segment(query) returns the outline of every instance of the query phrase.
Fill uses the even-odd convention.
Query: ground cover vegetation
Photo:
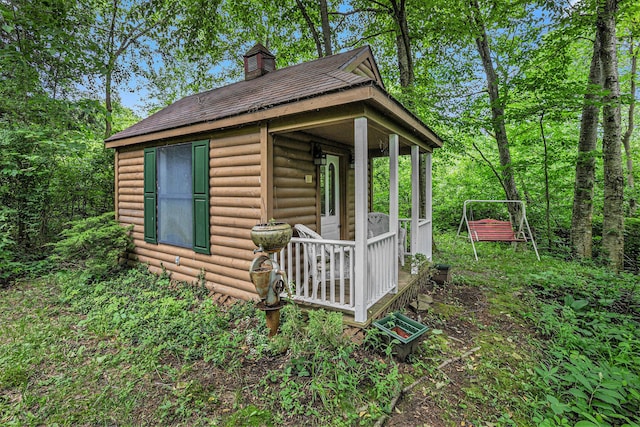
[[[640,287],[634,275],[614,273],[601,267],[559,260],[547,255],[537,264],[530,250],[515,250],[499,244],[483,244],[481,261],[475,262],[465,241],[451,233],[438,238],[438,258],[453,265],[453,281],[445,285],[430,285],[423,291],[434,300],[427,311],[404,313],[429,326],[414,353],[402,363],[393,357],[393,346],[373,327],[359,344],[346,337],[340,314],[321,311],[302,312],[292,304],[284,309],[280,334],[269,341],[263,313],[251,303],[215,304],[201,284],[174,283],[166,276],[153,276],[143,267],[129,268],[114,262],[118,257],[95,257],[95,268],[63,269],[36,280],[24,280],[2,289],[0,333],[0,421],[3,425],[160,424],[203,425],[374,425],[384,418],[387,425],[449,425],[640,426]],[[54,255],[63,262],[70,246],[82,246],[77,236],[69,236]],[[105,238],[106,223],[93,235]]]
[[[638,275],[640,254],[637,173],[639,135],[634,131],[640,10],[637,2],[608,0],[468,2],[431,0],[327,1],[217,1],[135,0],[126,2],[9,0],[0,3],[0,346],[0,423],[12,425],[71,424],[297,425],[308,421],[320,425],[372,425],[386,416],[387,425],[572,425],[639,425]],[[276,54],[278,68],[370,43],[388,91],[443,137],[444,146],[433,154],[433,212],[437,248],[434,260],[454,266],[454,282],[448,286],[426,289],[435,301],[426,313],[410,313],[432,328],[407,363],[396,362],[374,332],[360,346],[344,339],[338,315],[318,312],[307,317],[291,306],[285,311],[281,337],[266,341],[262,316],[250,303],[230,307],[214,305],[200,285],[180,285],[119,264],[117,254],[129,246],[125,233],[113,220],[113,153],[104,148],[102,139],[181,97],[240,79],[241,55],[259,41]],[[470,248],[455,233],[465,199],[525,199],[529,218],[544,259],[535,263],[531,254],[492,244],[480,245],[480,262],[471,262]],[[383,212],[388,204],[388,163],[382,156],[374,164],[374,208]],[[409,159],[401,158],[400,216],[410,216]],[[519,215],[487,207],[475,210],[475,218]],[[123,105],[130,94],[137,96],[135,111]],[[401,391],[421,378],[409,393]]]

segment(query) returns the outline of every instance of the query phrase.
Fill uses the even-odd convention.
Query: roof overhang
[[[369,117],[376,122],[393,129],[408,141],[429,150],[443,146],[438,136],[421,121],[376,84],[366,84],[273,106],[266,109],[248,112],[211,121],[201,122],[119,139],[111,139],[105,142],[106,148],[115,148],[155,141],[173,139],[193,135],[193,136],[253,125],[257,123],[291,117],[293,121],[304,113],[308,122],[297,122],[298,126],[313,126],[314,119],[308,117],[308,113],[318,113],[318,118],[322,117],[321,111],[332,110],[337,107],[357,106],[353,108],[344,108],[341,118],[346,119],[353,115]]]

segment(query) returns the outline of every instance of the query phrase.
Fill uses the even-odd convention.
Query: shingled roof
[[[186,97],[161,110],[132,126],[108,138],[106,142],[212,121],[270,108],[275,106],[367,84],[384,88],[369,46],[360,48],[277,70],[252,80],[247,80]],[[369,59],[373,77],[353,72],[356,65]]]

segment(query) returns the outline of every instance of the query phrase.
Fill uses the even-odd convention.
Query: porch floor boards
[[[372,322],[381,318],[389,312],[395,309],[399,309],[402,307],[394,307],[395,303],[399,302],[408,297],[411,292],[418,283],[419,275],[412,275],[408,272],[401,269],[399,272],[398,283],[398,292],[395,294],[387,294],[371,307],[367,311],[367,321],[363,323],[356,322],[353,315],[349,313],[343,313],[343,324],[346,326],[352,326],[360,328],[367,328]]]

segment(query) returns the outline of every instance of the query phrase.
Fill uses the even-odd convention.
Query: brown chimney
[[[244,55],[245,80],[250,80],[261,76],[271,71],[275,71],[275,56],[268,51],[262,44],[258,43]]]

